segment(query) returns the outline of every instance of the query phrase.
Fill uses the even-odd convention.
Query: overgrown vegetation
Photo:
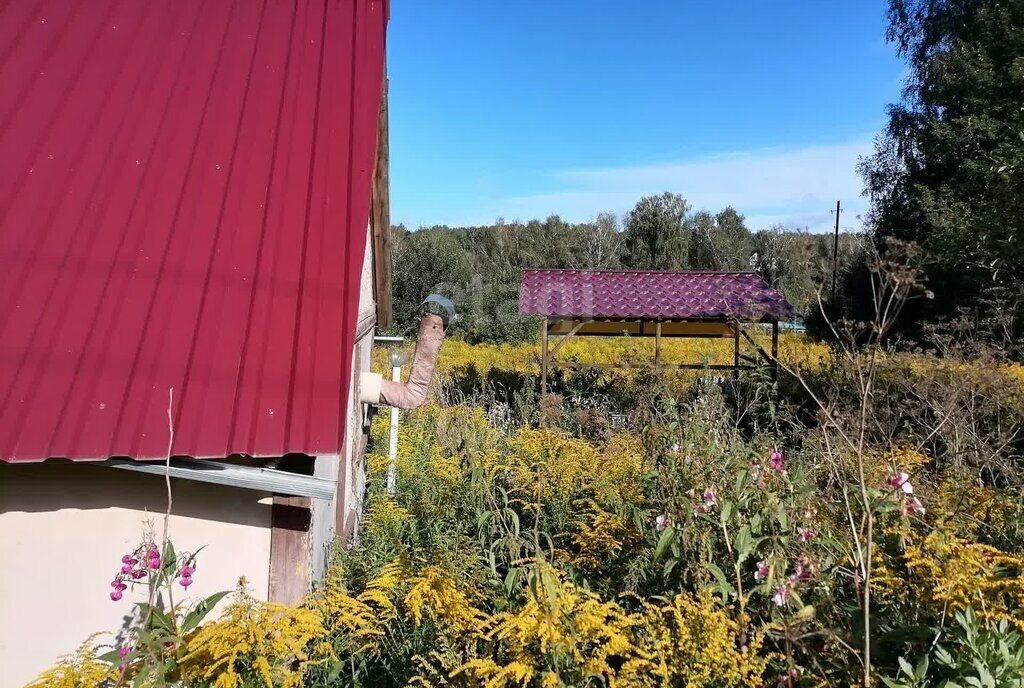
[[[153,590],[190,581],[195,557],[145,545],[127,557],[111,598],[137,573],[152,590],[130,642],[103,654],[94,637],[42,677],[35,686],[488,686],[861,686],[1022,688],[1024,684],[1024,368],[1019,364],[1020,250],[1013,204],[1021,190],[1021,48],[1024,20],[1020,3],[973,0],[891,0],[891,38],[912,64],[907,93],[865,170],[874,206],[870,238],[844,237],[844,285],[838,299],[825,298],[816,330],[828,344],[795,335],[782,336],[778,376],[755,370],[734,378],[646,369],[616,374],[585,367],[551,374],[552,393],[540,399],[534,324],[514,311],[519,271],[527,267],[756,269],[807,313],[815,312],[829,254],[825,239],[775,230],[751,233],[735,210],[696,213],[675,193],[643,198],[619,226],[611,215],[573,226],[560,220],[396,233],[396,311],[404,323],[426,293],[446,284],[467,315],[443,349],[435,400],[402,420],[395,495],[387,494],[387,429],[382,415],[372,427],[365,512],[355,543],[339,543],[327,578],[295,608],[264,603],[239,590],[217,619],[201,623],[217,598],[190,607],[155,608]],[[560,354],[579,363],[650,360],[650,342],[638,340],[570,341]],[[664,359],[728,362],[732,353],[722,345],[666,342]]]
[[[885,329],[877,324],[874,339],[828,350],[793,334],[783,339],[781,362],[792,372],[776,382],[753,371],[734,381],[702,373],[666,377],[654,371],[613,378],[583,368],[554,381],[556,395],[517,406],[497,391],[496,380],[524,380],[514,396],[536,394],[537,379],[523,358],[531,347],[447,344],[437,400],[405,417],[401,431],[396,495],[387,496],[386,420],[374,423],[364,518],[357,543],[339,547],[327,579],[297,608],[266,604],[239,591],[217,620],[171,633],[175,648],[163,651],[164,634],[154,633],[150,645],[175,673],[154,675],[149,655],[134,648],[99,663],[89,648],[57,667],[37,685],[338,686],[671,686],[803,686],[882,682],[891,686],[1019,685],[1024,623],[1024,536],[1019,472],[1024,399],[1021,368],[986,359],[964,360],[894,352],[881,345]],[[909,299],[916,283],[911,274],[880,272],[879,293]],[[191,574],[191,556],[165,567],[170,581]],[[571,356],[597,362],[608,352],[584,342]]]

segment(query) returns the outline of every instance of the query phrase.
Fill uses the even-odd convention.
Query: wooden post
[[[777,379],[778,366],[777,362],[778,354],[779,325],[777,320],[772,322],[772,341],[771,345],[772,367],[772,375],[773,381]]]
[[[541,398],[547,395],[547,380],[548,358],[548,321],[546,318],[542,325],[541,340]]]
[[[734,344],[734,364],[733,375],[734,379],[738,379],[739,374],[740,356],[740,346],[739,321],[735,321],[733,324]]]
[[[662,325],[661,321],[656,322],[655,341],[655,365],[656,369],[660,370],[661,362],[661,339]]]
[[[386,72],[382,84],[382,89],[377,121],[377,140],[375,164],[372,181],[370,222],[372,231],[373,253],[372,266],[374,295],[378,327],[390,327],[392,319],[392,270],[390,228],[389,171],[388,81]]]
[[[309,592],[311,566],[309,532],[311,521],[311,499],[307,497],[285,496],[274,496],[271,514],[269,600],[288,605],[296,604]]]

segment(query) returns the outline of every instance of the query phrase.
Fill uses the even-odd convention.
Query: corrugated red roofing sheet
[[[520,294],[519,309],[522,314],[559,317],[682,319],[704,319],[779,320],[793,317],[794,310],[787,300],[755,273],[717,272],[679,272],[588,270],[526,270],[523,274]]]
[[[174,387],[175,454],[201,457],[340,452],[375,150],[376,121],[383,75],[386,10],[385,0],[188,0],[141,2],[137,0],[10,0],[0,8],[0,230],[0,460],[126,456],[150,459],[166,454],[168,389]]]

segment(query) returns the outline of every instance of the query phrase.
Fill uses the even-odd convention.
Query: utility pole
[[[833,262],[833,270],[831,292],[831,299],[830,303],[834,308],[836,296],[836,285],[838,266],[838,245],[841,207],[841,201],[837,201],[835,211],[835,228],[834,239]]]

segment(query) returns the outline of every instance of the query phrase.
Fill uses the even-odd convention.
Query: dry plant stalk
[[[837,344],[838,351],[853,370],[858,404],[853,418],[846,419],[836,411],[835,399],[825,400],[796,369],[777,359],[775,363],[796,379],[817,406],[823,420],[822,429],[830,469],[841,486],[847,520],[854,543],[853,554],[864,628],[863,648],[857,656],[863,668],[862,685],[868,688],[872,685],[871,633],[872,571],[876,504],[872,501],[865,465],[866,443],[872,421],[872,411],[878,363],[888,334],[907,301],[923,296],[930,298],[932,294],[924,289],[919,268],[920,254],[914,245],[889,240],[882,251],[876,251],[869,265],[874,316],[871,322],[831,321],[818,291],[817,298],[818,306]],[[857,494],[852,501],[845,479],[845,468],[842,454],[848,452],[855,460]],[[861,514],[855,514],[854,499]]]

